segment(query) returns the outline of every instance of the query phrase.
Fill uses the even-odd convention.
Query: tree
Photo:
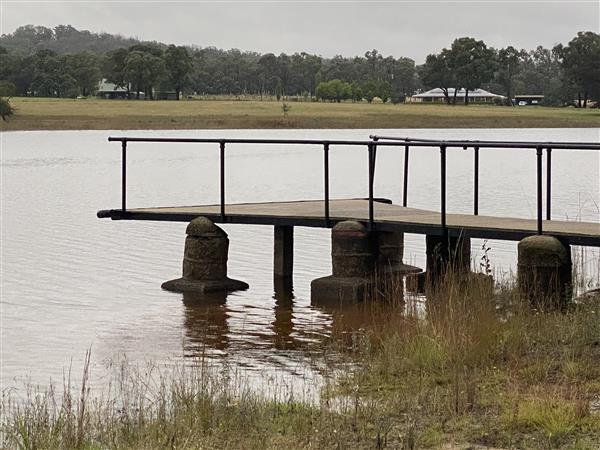
[[[118,49],[108,53],[104,61],[104,69],[103,67],[104,76],[108,82],[113,83],[116,87],[125,88],[129,91],[130,88],[125,66],[127,57],[129,53],[127,49]]]
[[[15,84],[7,80],[0,80],[0,97],[11,97],[15,95],[17,91]]]
[[[101,71],[98,57],[94,54],[90,52],[84,52],[79,54],[69,55],[66,56],[66,69],[69,74],[74,80],[82,96],[87,96],[95,91],[101,78]]]
[[[182,46],[178,46],[170,45],[165,51],[164,56],[168,79],[170,84],[175,89],[177,101],[180,99],[180,94],[187,83],[188,83],[190,74],[193,68],[193,61],[186,48]]]
[[[600,34],[591,32],[580,32],[565,46],[559,45],[555,47],[555,52],[561,60],[562,66],[568,78],[574,82],[578,87],[581,93],[583,90],[583,108],[587,107],[587,102],[589,98],[600,100]],[[581,96],[579,93],[579,106],[582,106],[581,101]]]
[[[495,67],[495,54],[493,50],[488,48],[483,41],[479,41],[473,38],[467,37],[455,39],[452,45],[449,54],[449,68],[453,74],[456,87],[454,94],[456,98],[456,91],[460,88],[465,88],[465,105],[468,105],[468,94],[470,90],[475,90],[491,80],[493,76]]]
[[[346,100],[352,98],[353,91],[352,90],[352,86],[350,84],[337,79],[336,79],[325,82],[321,82],[317,85],[316,94],[317,98],[325,100],[335,101],[339,103],[343,100]]]
[[[543,104],[554,105],[559,106],[571,102],[573,98],[577,95],[577,89],[573,82],[566,77],[557,53],[558,52],[539,46],[534,50],[532,50],[523,55],[519,70],[514,79],[514,85],[515,93],[532,94],[540,94],[544,96]]]
[[[511,46],[499,50],[497,57],[497,70],[496,77],[500,85],[504,87],[507,99],[507,104],[513,106],[513,100],[512,102],[514,78],[521,70],[521,64],[527,53],[523,50],[518,50]]]
[[[426,57],[426,61],[419,69],[419,74],[422,81],[427,88],[440,88],[443,92],[446,103],[450,105],[449,89],[456,86],[455,76],[450,67],[449,51],[445,49],[439,54],[431,54]]]
[[[126,80],[136,87],[136,98],[139,99],[139,94],[141,89],[145,94],[145,98],[153,99],[153,87],[165,73],[165,66],[162,58],[151,53],[139,50],[130,51],[125,61],[125,72]]]
[[[391,85],[391,100],[395,103],[404,102],[406,97],[414,92],[415,88],[416,76],[415,64],[413,60],[408,58],[401,58],[395,59],[392,57],[388,57],[383,60],[384,79]]]
[[[34,57],[33,76],[31,82],[31,89],[34,95],[56,97],[73,97],[77,95],[76,82],[74,78],[65,70],[67,65],[65,56],[58,55],[54,52],[50,50],[41,50],[36,53]]]
[[[267,53],[258,60],[261,96],[265,93],[274,94],[276,89],[277,83],[279,79],[279,74],[277,57],[272,53]]]
[[[424,84],[431,88],[437,87],[442,89],[447,104],[456,104],[456,95],[461,88],[465,88],[465,104],[468,104],[468,92],[478,88],[492,79],[495,66],[495,51],[486,47],[485,42],[466,37],[455,39],[450,49],[443,48],[440,54],[432,54],[427,56],[425,64],[420,69],[419,73]],[[454,88],[453,98],[450,100],[449,88]]]
[[[379,98],[385,103],[391,98],[392,92],[392,88],[390,84],[386,81],[368,80],[361,87],[364,98],[370,103],[372,102],[375,97]]]

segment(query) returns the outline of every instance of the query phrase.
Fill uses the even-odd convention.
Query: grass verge
[[[289,103],[291,110],[284,116],[281,102],[207,100],[203,101],[139,101],[84,99],[12,98],[11,102],[16,109],[16,114],[10,121],[0,123],[0,130],[6,131],[15,130],[152,129],[299,129],[350,128],[531,128],[599,127],[600,122],[600,110],[538,107],[502,107],[482,105],[461,106],[404,104],[398,105],[385,104],[301,102]]]

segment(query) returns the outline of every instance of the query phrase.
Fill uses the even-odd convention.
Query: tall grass
[[[336,331],[320,356],[330,367],[319,400],[297,401],[292,390],[284,387],[271,397],[256,392],[239,373],[198,360],[195,364],[138,369],[123,362],[106,388],[100,394],[90,394],[88,363],[76,390],[67,376],[61,394],[53,387],[43,390],[28,389],[21,398],[4,392],[2,407],[2,445],[7,448],[39,449],[70,448],[94,449],[117,448],[406,448],[438,448],[447,444],[456,444],[455,448],[467,448],[475,444],[500,448],[561,448],[598,450],[600,442],[600,298],[575,303],[565,312],[532,310],[509,285],[494,292],[485,278],[447,275],[427,293],[427,301],[404,294],[401,282],[393,281],[376,294],[383,298],[354,307],[363,319],[359,327]]]

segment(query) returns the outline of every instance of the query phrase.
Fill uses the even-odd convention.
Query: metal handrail
[[[109,142],[117,141],[120,142],[154,142],[158,143],[162,142],[181,143],[220,143],[271,144],[305,144],[322,145],[326,144],[333,145],[363,146],[367,147],[373,140],[323,140],[301,139],[264,139],[216,138],[157,138],[135,137],[108,137]],[[481,148],[498,148],[533,149],[539,146],[545,147],[550,146],[556,149],[583,150],[595,150],[600,151],[600,143],[572,143],[550,142],[525,142],[481,141],[432,140],[428,141],[418,141],[410,142],[410,146],[423,147],[438,147],[443,145],[449,148],[456,148],[468,146],[477,146]],[[404,142],[377,141],[377,146],[403,146]]]
[[[596,150],[600,149],[600,143],[580,142],[556,142],[552,141],[540,142],[516,141],[472,140],[461,140],[457,141],[445,141],[447,146],[458,146],[466,149],[472,147],[474,151],[474,178],[473,215],[479,215],[479,148],[507,148],[536,149],[537,181],[537,221],[538,233],[542,235],[542,152],[545,147],[546,153],[546,220],[551,220],[551,200],[552,180],[551,157],[553,149],[586,150]],[[404,194],[408,189],[408,173],[407,168],[408,162],[409,146],[413,146],[417,143],[427,143],[434,146],[440,142],[433,139],[405,137],[370,135],[371,139],[378,142],[382,140],[402,142],[405,144],[405,161]],[[406,206],[406,197],[404,197],[403,206]]]
[[[486,140],[451,140],[446,142],[463,143],[469,146],[478,146],[483,143],[490,144],[494,144],[498,143],[501,144],[506,143],[518,145],[527,144],[533,145],[552,146],[559,144],[566,144],[577,148],[573,149],[577,149],[581,146],[593,145],[595,150],[596,149],[600,148],[600,143],[597,144],[588,142],[558,141],[542,141],[538,142],[534,141],[508,141]],[[369,138],[373,140],[384,140],[408,142],[423,142],[436,143],[440,142],[439,140],[415,137],[402,137],[390,136],[370,135]]]
[[[542,160],[543,150],[546,149],[547,168],[546,199],[546,219],[551,221],[551,154],[553,149],[574,150],[600,150],[600,143],[491,141],[439,140],[412,138],[402,138],[371,135],[371,140],[325,140],[303,139],[273,139],[203,138],[109,137],[108,142],[121,142],[122,155],[121,182],[121,210],[126,213],[127,163],[127,144],[131,142],[164,143],[210,143],[219,144],[220,176],[220,213],[222,222],[226,222],[225,197],[225,156],[227,144],[256,144],[321,145],[324,153],[323,167],[324,173],[324,223],[326,227],[331,227],[330,212],[329,179],[329,152],[331,146],[367,146],[368,155],[369,228],[374,229],[374,184],[377,148],[381,146],[390,147],[404,146],[404,161],[403,206],[407,207],[409,163],[409,147],[440,147],[440,184],[441,204],[440,219],[442,231],[445,236],[448,232],[446,218],[446,179],[447,165],[446,160],[448,148],[474,148],[474,215],[478,215],[479,191],[479,149],[484,148],[536,149],[537,177],[537,234],[543,234],[542,221]]]

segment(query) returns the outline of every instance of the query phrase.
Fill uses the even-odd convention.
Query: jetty
[[[470,238],[479,238],[519,241],[519,267],[534,264],[533,277],[560,279],[564,285],[566,276],[558,277],[557,273],[566,273],[565,267],[570,267],[570,245],[600,247],[600,222],[563,221],[552,219],[552,151],[600,151],[600,142],[532,142],[510,141],[433,140],[386,136],[370,136],[369,140],[224,139],[125,137],[109,137],[108,141],[121,143],[121,205],[117,208],[98,211],[98,217],[116,220],[143,220],[177,222],[190,222],[187,239],[195,239],[196,245],[184,259],[183,284],[173,290],[219,290],[218,278],[226,280],[227,236],[216,224],[254,224],[274,226],[274,276],[291,278],[293,270],[293,228],[297,226],[332,228],[332,250],[333,274],[326,278],[332,286],[317,290],[341,297],[359,298],[363,296],[373,272],[377,270],[403,275],[419,271],[402,263],[403,233],[424,234],[427,238],[427,272],[431,274],[460,257],[463,261],[460,266],[468,268]],[[127,208],[127,146],[138,142],[207,144],[219,152],[219,172],[220,202],[187,206],[171,205],[154,205],[142,208]],[[292,201],[230,204],[226,200],[226,149],[237,144],[309,146],[322,152],[323,164],[323,198]],[[479,155],[481,151],[500,151],[505,149],[536,152],[536,163],[532,170],[537,200],[537,218],[479,216]],[[331,199],[329,193],[329,150],[337,146],[357,146],[366,149],[365,169],[368,173],[367,195],[362,198]],[[429,210],[408,207],[410,164],[410,152],[427,147],[439,148],[440,202]],[[446,165],[450,151],[457,148],[473,151],[473,214],[457,214],[447,211]],[[381,193],[374,193],[377,151],[381,147],[395,147],[404,154],[403,167],[398,169],[403,178],[402,204],[393,204]],[[205,273],[199,277],[186,277],[186,257],[188,261],[188,272],[195,267],[219,266],[215,273]],[[207,236],[219,237],[223,242],[222,247],[206,248]],[[207,262],[203,255],[214,254],[217,248],[220,255]],[[200,225],[191,226],[198,217],[206,221]],[[232,289],[232,283],[224,283],[222,289]],[[248,285],[233,284],[239,289]],[[545,255],[540,263],[540,252]],[[524,279],[523,284],[533,283]]]

